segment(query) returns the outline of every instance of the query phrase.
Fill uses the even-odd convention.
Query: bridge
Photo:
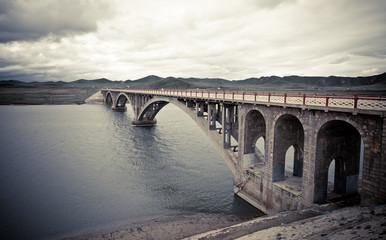
[[[350,197],[359,198],[362,205],[371,205],[384,204],[386,200],[386,113],[386,97],[381,96],[334,95],[233,92],[191,90],[145,90],[123,89],[101,89],[105,103],[112,105],[113,110],[124,111],[128,102],[134,113],[133,126],[151,126],[156,124],[156,115],[168,103],[174,104],[187,113],[201,128],[213,142],[234,175],[235,194],[267,214],[287,210],[297,210]],[[330,167],[335,167],[332,186],[328,180]],[[289,153],[292,157],[290,162],[285,158]],[[255,147],[258,141],[263,147]]]

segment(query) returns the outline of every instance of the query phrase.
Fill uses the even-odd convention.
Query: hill
[[[24,82],[16,80],[6,80],[0,81],[0,104],[67,104],[72,103],[81,104],[90,96],[102,88],[122,88],[145,89],[197,89],[223,91],[243,91],[264,92],[313,93],[346,94],[359,94],[386,95],[386,73],[365,77],[341,77],[337,76],[321,77],[317,77],[287,76],[283,77],[273,76],[231,81],[219,78],[179,78],[171,77],[163,78],[158,76],[152,75],[135,80],[118,81],[114,81],[104,78],[89,80],[81,79],[70,82],[59,81],[55,82]]]

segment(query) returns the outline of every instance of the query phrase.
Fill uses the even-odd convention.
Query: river
[[[129,219],[182,212],[217,213],[241,216],[254,216],[259,212],[233,194],[233,175],[211,142],[196,124],[183,112],[175,106],[169,104],[157,114],[158,124],[153,127],[132,127],[131,122],[133,115],[131,111],[117,112],[104,105],[72,105],[0,106],[0,239],[37,239],[46,238]]]

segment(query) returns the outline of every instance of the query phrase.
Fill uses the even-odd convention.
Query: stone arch
[[[344,195],[350,194],[358,192],[358,181],[360,165],[361,145],[362,140],[360,132],[353,125],[346,121],[340,120],[331,120],[324,123],[320,128],[317,135],[316,144],[316,149],[314,183],[314,203],[323,202],[327,201],[328,175],[328,170],[331,162],[335,159],[334,192]]]
[[[141,107],[141,108],[136,118],[132,123],[132,124],[136,125],[140,125],[144,126],[151,125],[155,124],[157,122],[155,118],[155,117],[160,110],[170,102],[168,99],[160,98],[153,98],[149,100]]]
[[[260,151],[256,149],[256,143],[259,138],[263,137],[265,143],[266,129],[266,123],[262,113],[257,110],[252,110],[247,113],[245,120],[244,139],[244,149],[243,151],[244,155],[243,160],[244,158],[244,164],[243,162],[244,167],[253,167],[257,163],[264,163],[265,153],[260,153]]]
[[[112,108],[113,109],[119,111],[125,111],[127,109],[126,104],[127,102],[131,103],[131,101],[129,97],[126,93],[119,93],[121,94],[116,94],[115,97],[113,93],[112,97],[113,99]],[[133,104],[129,104],[132,106],[133,108]]]
[[[264,137],[265,139],[266,131],[266,125],[265,120],[263,116],[259,111],[255,110],[251,110],[246,116],[245,121],[245,131],[244,129],[245,139],[244,154],[253,153],[255,152],[255,146],[256,142],[260,137]]]
[[[302,176],[303,168],[303,160],[304,138],[304,131],[303,126],[299,119],[293,115],[289,114],[284,114],[279,117],[275,123],[274,134],[273,162],[273,170],[272,181],[274,182],[281,181],[285,180],[285,155],[287,150],[290,146],[294,146],[295,150],[294,159],[294,169],[296,165],[297,176]],[[295,168],[294,171],[295,174]]]
[[[155,101],[145,105],[142,110],[138,118],[138,120],[146,120],[144,119],[150,120],[154,120],[157,113],[165,106],[170,102],[162,101]]]
[[[127,102],[129,98],[124,94],[120,94],[117,98],[115,103],[115,107],[117,108],[121,108],[126,106],[126,102]]]
[[[105,103],[111,105],[112,105],[114,101],[112,96],[111,92],[107,92],[105,99]]]

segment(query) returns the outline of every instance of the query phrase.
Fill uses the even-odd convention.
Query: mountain
[[[257,84],[264,85],[268,84],[273,85],[298,84],[302,84],[318,86],[326,87],[331,86],[357,86],[377,84],[386,84],[386,73],[381,74],[373,76],[365,77],[340,77],[336,76],[322,77],[314,77],[290,76],[280,77],[276,76],[255,78],[251,78],[239,81],[239,83],[244,84]]]
[[[105,78],[99,78],[101,79],[97,79],[91,80],[81,79],[71,82],[72,83],[88,84],[91,83],[104,84],[109,83],[107,84],[114,82],[110,80]]]
[[[327,77],[317,76],[312,77],[294,76],[287,76],[283,77],[275,76],[266,76],[258,78],[250,78],[243,80],[235,80],[231,81],[219,78],[179,78],[171,77],[163,78],[158,76],[152,75],[135,80],[118,81],[114,81],[104,78],[91,80],[81,79],[70,82],[23,82],[15,80],[0,81],[0,88],[46,88],[50,89],[55,88],[75,88],[86,89],[111,88],[153,89],[202,89],[228,91],[245,91],[276,92],[298,92],[351,93],[386,94],[386,73],[365,77],[349,77],[331,76]]]

